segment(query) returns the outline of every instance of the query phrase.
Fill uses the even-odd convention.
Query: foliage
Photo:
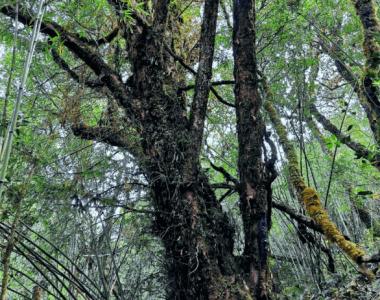
[[[167,286],[167,257],[161,239],[155,235],[153,205],[147,179],[140,168],[137,159],[127,148],[110,146],[102,139],[86,140],[74,135],[73,128],[78,124],[90,127],[102,126],[112,133],[122,131],[128,132],[128,138],[137,145],[140,141],[123,112],[110,98],[107,88],[89,88],[84,81],[97,82],[98,78],[80,59],[68,51],[59,35],[49,40],[42,34],[38,42],[22,106],[5,187],[7,199],[0,207],[0,249],[2,253],[9,237],[9,227],[16,216],[16,205],[10,198],[12,189],[24,184],[27,190],[21,204],[21,217],[17,229],[17,242],[11,258],[11,275],[9,294],[15,299],[29,298],[35,285],[41,286],[47,299],[70,297],[83,300],[87,291],[95,299],[164,299]],[[366,55],[362,49],[363,31],[352,0],[304,1],[262,0],[256,2],[257,57],[259,70],[268,80],[276,109],[280,114],[284,132],[277,132],[265,112],[266,129],[278,152],[276,166],[279,175],[272,185],[274,201],[286,204],[299,214],[305,215],[291,186],[292,168],[296,168],[308,185],[318,189],[318,211],[312,211],[306,199],[309,214],[317,215],[314,219],[325,217],[326,211],[339,229],[339,235],[354,259],[363,256],[361,250],[352,246],[355,242],[369,254],[379,250],[379,171],[366,159],[360,158],[336,136],[317,124],[318,137],[306,120],[313,117],[308,108],[309,103],[314,103],[329,120],[343,132],[376,155],[380,151],[371,131],[369,122],[354,88],[340,74],[335,62],[336,56],[325,49],[334,49],[357,78],[365,77]],[[306,241],[299,229],[299,224],[286,213],[273,210],[270,237],[270,266],[273,277],[273,292],[281,299],[296,299],[303,296],[313,299],[332,299],[336,294],[358,299],[367,293],[374,297],[379,297],[379,279],[369,286],[363,277],[357,278],[357,269],[340,250],[316,231],[308,230],[315,243]],[[235,228],[234,254],[241,255],[244,243],[243,227],[239,209],[239,197],[234,183],[211,165],[221,167],[235,179],[239,176],[237,169],[238,149],[233,84],[214,85],[220,97],[231,105],[224,105],[210,92],[201,161],[202,167]],[[93,41],[100,39],[124,22],[128,31],[133,29],[137,19],[151,22],[153,1],[120,1],[127,6],[120,20],[108,0],[57,1],[48,1],[45,19],[57,22],[66,30]],[[198,45],[203,3],[178,0],[171,2],[169,9],[171,18],[168,23],[171,46],[189,67],[197,69]],[[233,80],[232,30],[231,25],[232,1],[223,1],[223,8],[219,12],[213,69],[213,82]],[[14,22],[3,16],[0,20],[0,99],[4,99],[12,58]],[[105,61],[119,71],[126,85],[133,66],[119,51],[132,42],[119,32],[111,42],[96,46]],[[19,33],[11,90],[5,121],[9,123],[31,32],[29,26],[22,26]],[[193,86],[196,79],[177,63],[171,73],[184,85],[177,89]],[[78,81],[74,79],[53,60],[52,49],[81,77]],[[281,133],[287,137],[298,165],[286,157],[281,140]],[[336,273],[328,271],[328,258],[322,248],[329,248],[335,261]],[[371,217],[371,227],[367,227],[360,218],[357,206],[367,211]],[[191,88],[185,91],[183,105],[190,111],[193,92]],[[34,1],[20,1],[25,11],[34,12]],[[265,159],[274,153],[266,142]],[[349,187],[357,197],[356,204],[351,201]],[[17,1],[1,1],[0,7]],[[261,79],[261,93],[266,95]],[[348,289],[343,288],[347,282],[351,282]],[[353,242],[347,242],[344,236],[348,236]]]

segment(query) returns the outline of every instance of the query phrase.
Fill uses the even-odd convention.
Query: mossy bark
[[[380,111],[379,90],[378,83],[380,79],[380,24],[377,13],[375,1],[371,0],[352,0],[355,6],[356,12],[360,19],[362,26],[364,38],[363,41],[363,47],[366,63],[364,71],[363,82],[360,86],[362,97],[366,99],[369,107],[369,117],[370,125],[374,134],[375,139],[380,147]]]
[[[358,215],[360,220],[364,225],[367,229],[372,228],[372,221],[371,215],[367,208],[361,202],[357,195],[353,192],[353,188],[348,182],[346,190],[349,197],[351,203]],[[327,155],[328,158],[333,159],[333,154],[327,147],[322,134],[312,118],[309,118],[307,121],[308,126],[312,133],[317,139],[320,144],[323,153]],[[377,233],[376,228],[378,227],[374,226],[374,235],[378,237],[380,233]]]
[[[323,207],[320,199],[315,189],[306,185],[300,173],[298,159],[295,148],[289,140],[287,135],[287,131],[285,127],[281,122],[280,118],[276,110],[271,103],[273,100],[273,96],[266,82],[265,84],[266,93],[268,98],[264,105],[264,106],[275,129],[279,138],[280,143],[284,150],[289,166],[288,165],[289,170],[290,180],[296,192],[297,197],[299,201],[304,207],[311,218],[321,227],[326,238],[335,243],[354,261],[359,264],[361,263],[361,259],[365,254],[364,250],[354,243],[347,240],[334,223],[329,217],[327,212]]]
[[[125,114],[122,119],[127,130],[107,132],[99,123],[95,126],[78,126],[73,132],[82,138],[101,141],[128,151],[135,156],[141,170],[149,184],[152,205],[155,209],[153,220],[153,231],[161,239],[166,255],[165,260],[168,276],[167,299],[252,299],[258,282],[265,282],[254,277],[267,278],[266,257],[266,243],[269,218],[266,202],[267,187],[257,186],[255,174],[260,174],[260,169],[251,170],[251,166],[259,166],[260,150],[253,152],[255,160],[242,171],[244,183],[249,183],[245,200],[251,200],[252,189],[257,189],[259,196],[243,205],[253,204],[243,210],[247,240],[243,265],[240,258],[233,256],[234,240],[234,228],[218,201],[199,160],[201,154],[204,125],[207,109],[208,91],[210,87],[213,48],[216,27],[218,0],[206,0],[202,23],[201,37],[199,45],[200,57],[197,72],[187,66],[196,77],[195,95],[189,118],[180,89],[182,82],[178,77],[176,61],[182,61],[170,46],[174,40],[168,27],[169,0],[157,0],[152,3],[153,18],[148,22],[137,14],[130,16],[135,19],[126,28],[121,11],[130,9],[126,1],[108,1],[115,14],[115,18],[120,17],[121,34],[127,42],[121,54],[128,60],[131,75],[125,82],[121,73],[110,64],[101,51],[85,38],[69,31],[55,22],[44,20],[40,31],[51,39],[59,36],[63,46],[85,64],[89,70],[99,79],[99,86],[106,90],[105,97],[110,95]],[[239,124],[241,132],[251,131],[252,107],[258,98],[252,98],[250,103],[243,105],[241,113],[244,121]],[[242,140],[242,147],[246,147],[245,141],[260,149],[263,124],[255,129],[260,135],[259,139],[253,134],[249,136],[249,141]],[[15,18],[15,10],[10,4],[0,8],[3,14]],[[33,25],[34,20],[26,13],[18,19],[27,26]],[[132,130],[139,151],[133,151],[134,147],[127,137]],[[67,69],[60,59],[59,66],[78,82],[78,77]],[[249,35],[240,37],[240,42],[245,45],[253,42]],[[247,0],[238,3],[244,8],[248,5],[255,6]],[[86,88],[95,88],[86,81]],[[245,168],[241,159],[240,168]],[[260,106],[255,106],[256,114]]]
[[[346,190],[349,196],[350,201],[352,205],[356,211],[360,219],[366,228],[371,228],[371,216],[369,212],[360,202],[356,195],[353,193],[351,184],[347,186]],[[308,117],[307,122],[308,126],[312,133],[317,139],[321,147],[322,151],[329,159],[333,160],[333,154],[330,149],[328,149],[324,140],[324,137],[315,123],[312,117]]]
[[[360,220],[364,225],[368,229],[372,228],[372,224],[373,220],[369,211],[363,204],[358,197],[353,191],[352,187],[348,182],[346,190],[349,197],[351,203],[358,215]],[[307,121],[309,128],[312,132],[313,135],[317,137],[317,139],[321,146],[323,153],[326,154],[329,159],[333,159],[333,154],[327,147],[322,134],[314,122],[311,118]],[[379,236],[380,232],[377,232],[376,227],[377,226],[373,226],[375,236]],[[310,120],[311,119],[312,123],[309,123]]]
[[[142,26],[140,34],[127,37],[132,47],[129,52],[133,75],[128,82],[133,98],[139,103],[137,119],[140,125],[141,146],[144,154],[144,159],[141,164],[150,185],[153,204],[155,208],[154,231],[161,239],[165,248],[167,270],[169,283],[167,299],[249,299],[251,292],[244,279],[244,272],[233,254],[234,242],[234,228],[217,199],[206,175],[202,170],[199,158],[202,147],[202,138],[207,105],[208,91],[211,76],[212,54],[213,48],[206,44],[214,41],[218,4],[218,0],[207,0],[205,4],[204,20],[201,36],[201,54],[196,83],[196,91],[189,119],[185,108],[179,100],[177,79],[168,70],[175,67],[162,42],[165,38],[165,24],[158,21],[167,13],[167,4],[162,3],[161,11],[156,9],[156,14],[164,14],[157,18],[157,26],[152,29]]]

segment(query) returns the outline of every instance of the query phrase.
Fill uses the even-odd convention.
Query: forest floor
[[[306,297],[303,299],[318,300],[380,300],[380,271],[378,271],[376,277],[374,281],[370,283],[361,275],[357,276],[347,283],[345,284],[339,284],[332,282],[326,286],[321,294],[310,297]]]

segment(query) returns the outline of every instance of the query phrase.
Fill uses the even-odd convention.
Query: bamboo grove
[[[220,0],[189,1],[146,0],[0,0],[0,206],[1,300],[12,299],[370,299],[380,298],[378,266],[380,259],[380,188],[380,39],[379,2],[375,0]]]

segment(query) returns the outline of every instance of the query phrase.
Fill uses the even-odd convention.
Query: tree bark
[[[265,125],[260,110],[262,106],[262,101],[258,89],[258,81],[256,61],[255,28],[255,1],[249,0],[235,1],[234,2],[233,46],[234,58],[235,96],[237,123],[237,129],[239,150],[238,155],[238,167],[240,182],[239,192],[240,196],[240,209],[242,217],[245,237],[245,242],[243,258],[245,271],[248,276],[248,282],[256,299],[270,299],[270,285],[268,263],[268,233],[270,228],[271,208],[271,202],[270,177],[262,160],[262,150],[264,139]]]
[[[376,11],[375,1],[371,0],[352,0],[355,6],[357,15],[358,15],[362,24],[364,38],[363,43],[363,48],[366,61],[364,72],[363,83],[361,87],[363,93],[367,98],[371,113],[370,125],[374,133],[374,137],[380,147],[380,110],[379,89],[377,84],[380,79],[380,45],[379,41],[380,29],[380,23]]]
[[[153,6],[154,14],[149,22],[132,13],[136,22],[120,30],[127,42],[125,54],[129,61],[132,75],[124,83],[121,75],[112,68],[97,49],[94,43],[74,33],[70,33],[55,22],[43,22],[40,30],[50,38],[59,37],[66,48],[77,58],[84,62],[98,79],[84,83],[89,88],[97,89],[101,87],[107,91],[124,111],[127,124],[138,137],[138,146],[132,144],[128,137],[129,131],[111,131],[101,125],[92,127],[79,123],[72,127],[74,134],[83,138],[100,141],[123,148],[135,155],[142,170],[148,181],[153,205],[155,209],[153,224],[154,233],[161,238],[166,254],[166,264],[169,284],[167,294],[168,299],[251,299],[254,294],[260,299],[268,299],[267,236],[270,221],[269,190],[261,160],[261,151],[264,128],[259,112],[261,104],[257,89],[256,68],[254,62],[244,71],[244,65],[254,52],[253,35],[242,36],[247,30],[252,34],[253,22],[244,20],[246,4],[251,7],[252,3],[246,1],[242,7],[237,6],[239,17],[236,37],[245,45],[251,45],[248,50],[238,46],[236,75],[239,81],[236,90],[239,104],[239,141],[241,150],[239,161],[240,175],[244,189],[241,198],[241,209],[243,216],[246,239],[243,262],[233,255],[234,243],[234,229],[214,194],[207,177],[202,171],[199,157],[201,153],[203,133],[209,92],[212,88],[211,79],[218,0],[206,0],[200,39],[199,67],[196,74],[195,93],[189,118],[178,91],[181,85],[172,70],[176,70],[174,53],[168,46],[169,42],[166,28],[169,0],[156,0]],[[55,62],[76,81],[81,80],[67,63],[55,55]],[[108,0],[119,16],[121,10],[129,8],[127,3],[114,0]],[[18,19],[28,26],[34,23],[33,19],[27,13]],[[0,8],[3,14],[14,17],[14,10],[11,5]],[[108,38],[103,38],[101,43],[107,43]],[[247,75],[251,80],[245,84]],[[249,164],[244,166],[244,160],[248,160]],[[246,96],[250,97],[248,102],[244,100]],[[252,52],[247,56],[243,52]],[[117,34],[112,32],[107,37]],[[243,137],[248,132],[249,138]]]
[[[168,299],[214,299],[233,298],[233,294],[240,294],[239,289],[232,291],[228,286],[236,283],[234,277],[236,264],[233,255],[233,229],[210,187],[207,177],[202,172],[198,158],[200,150],[209,86],[213,47],[205,43],[201,50],[201,62],[197,75],[195,96],[193,106],[192,117],[189,122],[177,96],[176,81],[169,75],[168,68],[170,63],[163,45],[168,2],[158,0],[153,30],[142,25],[141,34],[132,36],[133,48],[129,51],[132,64],[133,76],[129,80],[132,96],[140,105],[139,119],[141,126],[142,147],[145,155],[143,164],[152,192],[153,204],[157,212],[154,221],[154,231],[161,238],[166,251],[166,259],[169,283]],[[204,22],[201,40],[214,42],[218,1],[208,0],[205,5]]]
[[[329,46],[322,42],[321,45],[323,49],[334,61],[336,67],[340,75],[350,84],[357,95],[358,99],[366,114],[375,140],[378,146],[380,145],[380,110],[379,89],[375,84],[380,78],[380,47],[378,39],[380,32],[380,23],[376,15],[376,10],[374,0],[351,0],[355,7],[356,12],[361,22],[364,36],[363,43],[363,50],[365,58],[365,66],[363,69],[363,77],[361,78],[354,74],[345,62],[345,55],[342,54],[342,46],[338,37],[335,44]]]

